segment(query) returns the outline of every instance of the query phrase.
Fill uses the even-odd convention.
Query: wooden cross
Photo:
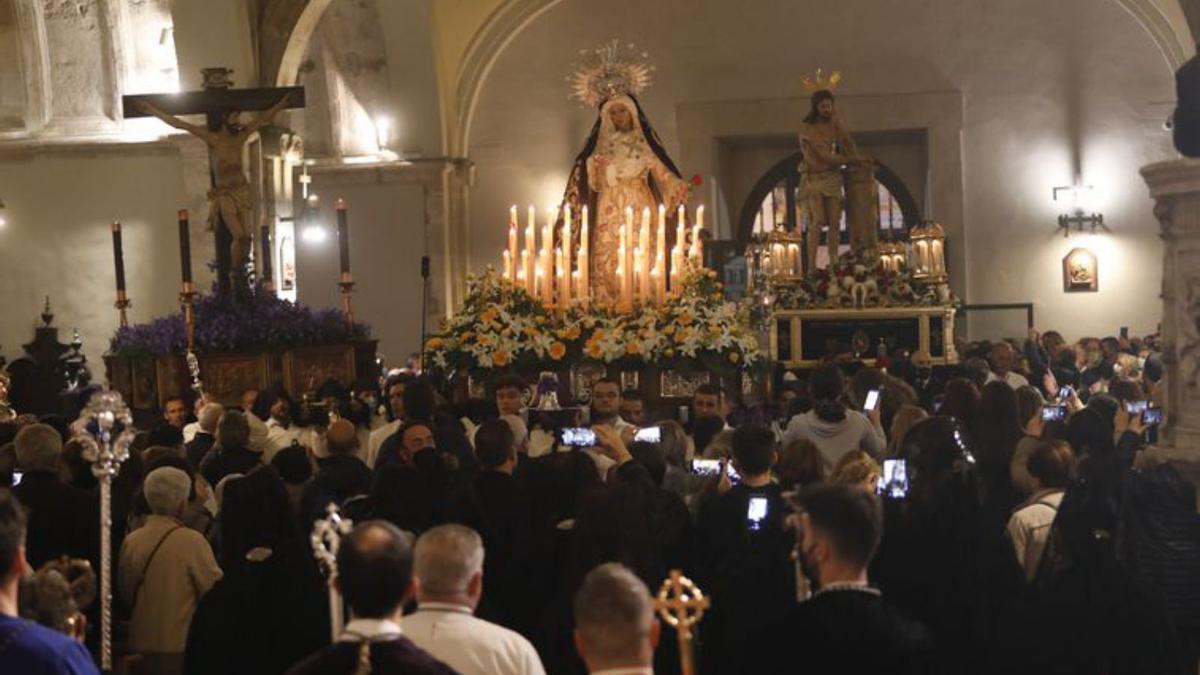
[[[126,95],[122,97],[124,117],[128,119],[154,115],[143,107],[146,103],[158,111],[170,116],[205,114],[207,131],[216,134],[225,128],[227,115],[237,112],[267,111],[271,113],[284,109],[303,108],[305,104],[304,87],[281,87],[234,89],[230,77],[232,70],[225,68],[204,68],[204,90],[164,94]],[[224,214],[210,192],[210,209],[216,209],[215,215],[210,215],[216,242],[219,293],[225,294],[231,290],[232,283],[234,236]],[[214,150],[210,142],[210,178],[214,191],[229,187],[230,160]],[[171,125],[183,128],[203,138],[204,129],[170,121]],[[239,146],[236,158],[233,174],[240,170],[244,176],[245,168],[241,163]],[[243,235],[246,229],[255,229],[256,220],[241,224]]]
[[[700,622],[705,611],[711,606],[711,602],[696,585],[693,581],[682,575],[680,570],[674,569],[663,583],[653,604],[662,619],[669,625],[676,629],[680,651],[681,675],[694,675],[695,671],[692,644],[693,638],[692,627]]]

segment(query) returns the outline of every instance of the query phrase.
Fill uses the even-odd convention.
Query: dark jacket
[[[376,641],[370,645],[371,675],[457,675],[453,669],[417,647],[407,638],[401,636],[396,639]],[[338,642],[323,649],[288,670],[288,675],[351,675],[356,672],[361,644],[357,642]]]
[[[203,431],[198,431],[192,440],[185,445],[186,454],[186,458],[193,468],[198,468],[208,452],[215,444],[216,440],[214,435]]]
[[[325,508],[331,503],[340,505],[350,497],[369,494],[372,476],[371,470],[358,457],[351,455],[334,455],[319,461],[319,469],[304,490],[301,501],[302,518],[309,522],[317,518],[323,517]]]
[[[223,448],[215,445],[205,456],[200,464],[199,471],[208,483],[215,488],[220,481],[228,475],[236,473],[246,474],[261,464],[261,455],[244,448]]]
[[[767,632],[757,652],[765,654],[764,664],[752,672],[765,674],[807,672],[834,672],[846,675],[916,675],[934,672],[932,638],[924,626],[893,611],[879,595],[857,590],[840,590],[818,594],[809,601],[796,605]]]
[[[261,562],[247,562],[239,569],[230,571],[201,598],[190,626],[185,656],[185,673],[197,675],[220,673],[231,675],[277,675],[327,643],[329,638],[329,618],[327,598],[322,581],[306,549],[298,548],[289,555],[274,555]]]
[[[90,560],[95,567],[98,561],[99,511],[97,499],[92,495],[62,482],[54,472],[36,470],[26,472],[20,485],[13,488],[13,492],[27,512],[26,559],[35,570],[48,561],[64,555]]]
[[[702,503],[697,526],[699,542],[699,585],[712,596],[713,607],[701,626],[703,641],[703,673],[739,673],[746,655],[761,647],[761,633],[781,618],[796,602],[795,569],[790,556],[795,544],[795,536],[785,528],[785,517],[789,509],[778,484],[753,488],[738,484],[723,495],[709,497]],[[756,531],[746,520],[750,498],[759,496],[767,498],[767,516]]]
[[[475,529],[481,536],[485,548],[483,594],[476,612],[477,616],[513,629],[524,628],[533,618],[522,615],[527,582],[528,557],[531,552],[531,509],[526,490],[510,474],[484,470],[477,475],[473,485],[458,496],[451,510],[451,520]]]

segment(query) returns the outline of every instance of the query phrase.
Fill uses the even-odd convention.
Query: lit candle
[[[547,221],[543,228],[543,239],[542,243],[544,259],[543,291],[543,301],[548,304],[552,304],[554,300],[553,294],[554,272],[553,242],[555,221],[558,213],[557,207],[547,208]]]
[[[629,223],[632,218],[632,208],[627,208],[625,222],[620,230],[619,236],[618,257],[617,274],[619,282],[620,292],[619,302],[622,309],[626,306],[629,291],[628,264],[626,253],[629,236]]]
[[[685,273],[684,264],[686,241],[686,217],[678,219],[676,233],[676,242],[672,250],[672,295],[677,296],[680,294]]]
[[[561,247],[562,251],[562,266],[564,271],[563,276],[560,280],[564,288],[562,292],[564,310],[572,293],[570,288],[572,264],[572,246],[573,242],[572,235],[573,225],[571,208],[569,204],[563,204],[563,223]]]
[[[663,304],[665,293],[662,283],[663,280],[660,266],[656,264],[650,273],[653,290],[653,299],[656,304]]]
[[[347,206],[344,199],[339,198],[336,203],[337,219],[337,230],[339,246],[340,267],[341,277],[342,281],[350,281],[350,262],[349,239],[347,211]]]
[[[544,304],[547,299],[542,295],[544,272],[542,263],[544,262],[541,258],[541,254],[539,254],[539,259],[535,274],[534,293],[535,299],[541,299]]]
[[[126,285],[125,272],[123,258],[123,246],[121,226],[120,222],[113,222],[111,227],[114,257],[116,282],[116,289],[119,295],[124,293],[126,289]]]
[[[512,263],[512,257],[509,251],[506,250],[502,252],[503,268],[503,277],[507,280],[511,280],[513,272]]]
[[[589,255],[589,208],[585,204],[582,208],[582,218],[580,236],[578,269],[580,277],[580,282],[578,294],[586,308],[590,296],[589,277],[590,260]]]
[[[522,257],[522,267],[525,271],[527,290],[530,294],[534,294],[536,277],[534,267],[537,255],[536,248],[535,209],[531,204],[528,208],[528,219],[525,234],[525,243],[526,249],[525,253]]]
[[[510,216],[508,238],[508,248],[510,264],[517,259],[518,241],[518,216],[516,204],[510,207]],[[510,271],[506,276],[511,281],[516,281],[516,270],[510,267]]]
[[[190,249],[189,215],[187,210],[179,210],[178,215],[179,241],[181,261],[182,283],[188,288],[193,281],[191,262]],[[269,266],[269,244],[264,233],[262,245],[264,256],[264,277],[270,279]],[[263,229],[265,233],[269,233],[269,228],[265,225]]]
[[[666,229],[665,214],[665,209],[660,208],[660,217],[656,234],[656,242],[654,266],[654,276],[656,301],[661,304],[665,302],[666,291],[665,286],[666,282],[665,269],[665,233]]]
[[[636,267],[639,275],[639,294],[641,301],[645,302],[649,301],[650,285],[649,287],[650,243],[651,211],[649,207],[644,207],[642,215],[641,226],[639,234],[638,249],[640,253],[640,259]],[[664,211],[660,205],[660,219]]]
[[[704,216],[704,207],[696,208],[696,225],[691,226],[691,260],[696,262],[696,267],[703,267],[704,262],[702,245],[700,242],[700,232],[703,228]]]
[[[580,299],[580,301],[586,304],[586,291],[581,284],[581,277],[580,270],[578,268],[572,272],[572,283],[575,288],[575,296]]]
[[[622,279],[622,295],[621,299],[623,311],[628,311],[632,304],[632,295],[633,291],[632,282],[633,273],[632,262],[634,212],[632,207],[627,207],[625,221],[623,227],[623,237],[624,245],[620,251],[623,272]]]

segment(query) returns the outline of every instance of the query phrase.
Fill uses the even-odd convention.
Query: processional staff
[[[353,521],[340,517],[337,505],[330,503],[327,508],[328,515],[314,523],[310,541],[315,556],[327,578],[331,624],[332,641],[336,642],[340,636],[343,628],[344,612],[342,598],[335,584],[337,573],[337,556],[342,537],[352,530]]]
[[[105,390],[92,395],[73,427],[74,436],[83,446],[83,457],[93,465],[92,470],[100,485],[100,591],[101,613],[101,667],[104,672],[112,672],[112,561],[111,540],[112,518],[111,497],[112,483],[122,464],[129,456],[129,448],[135,436],[131,413],[119,393],[112,390]]]
[[[671,570],[670,577],[664,581],[654,601],[654,606],[663,620],[669,625],[676,629],[680,653],[681,675],[695,675],[695,670],[692,644],[694,637],[691,629],[700,622],[704,613],[710,607],[711,602],[693,581],[683,575],[679,569]]]
[[[180,209],[177,214],[179,231],[182,286],[180,301],[183,306],[187,345],[186,346],[186,363],[192,379],[191,386],[198,396],[204,397],[198,360],[195,354],[195,327],[194,302],[197,295],[193,283],[190,246],[190,226],[189,211]]]

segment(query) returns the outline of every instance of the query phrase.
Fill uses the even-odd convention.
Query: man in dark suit
[[[236,410],[227,410],[220,418],[217,431],[217,442],[201,461],[199,471],[208,483],[215,488],[225,476],[236,473],[246,474],[261,464],[261,453],[252,451],[249,447],[250,433],[250,424],[246,415]]]
[[[920,406],[932,414],[936,414],[937,400],[945,393],[945,381],[934,373],[932,359],[928,352],[917,350],[910,355],[911,371],[906,378],[918,396]]]
[[[224,411],[224,407],[216,403],[208,403],[201,408],[198,417],[198,429],[192,440],[186,444],[185,449],[187,459],[193,468],[198,468],[205,455],[212,449],[216,442],[216,436],[217,426]]]
[[[63,482],[58,475],[58,464],[62,449],[62,439],[56,430],[46,424],[33,424],[22,429],[15,438],[15,445],[18,467],[23,474],[20,484],[14,487],[14,493],[28,513],[26,552],[28,562],[35,570],[48,561],[64,555],[87,559],[97,564],[99,516],[97,500],[90,494]]]
[[[765,664],[751,672],[793,673],[800,669],[825,672],[872,675],[883,673],[907,675],[933,672],[931,641],[925,627],[896,613],[885,604],[880,592],[868,584],[867,569],[881,538],[883,521],[878,497],[856,486],[820,485],[805,490],[798,496],[798,533],[802,566],[818,587],[811,599],[798,605],[764,634]]]
[[[484,589],[476,614],[480,617],[511,628],[524,627],[520,611],[522,607],[522,582],[526,565],[522,563],[530,553],[531,516],[527,493],[512,476],[516,463],[516,448],[511,426],[499,419],[484,422],[475,433],[475,457],[480,469],[472,485],[458,495],[453,506],[451,520],[468,526],[480,533],[487,554],[484,560]]]
[[[369,663],[374,673],[403,673],[411,675],[454,675],[455,671],[416,646],[401,634],[399,623],[405,602],[414,595],[413,562],[413,543],[411,537],[386,521],[370,520],[357,526],[343,538],[337,557],[337,584],[353,618],[347,624],[340,640],[312,655],[289,670],[289,675],[350,675],[359,671],[360,663]]]
[[[328,504],[332,503],[340,505],[352,496],[367,494],[370,490],[372,475],[371,471],[357,455],[359,445],[355,427],[349,420],[339,419],[330,424],[326,434],[327,457],[318,461],[318,469],[311,482],[305,488],[301,500],[303,516],[309,521],[322,517]]]
[[[778,484],[772,481],[771,470],[777,459],[774,431],[762,424],[747,424],[734,431],[732,446],[734,466],[741,478],[740,484],[730,487],[723,481],[721,494],[709,497],[702,503],[696,529],[699,540],[699,583],[713,597],[713,608],[701,626],[703,641],[703,673],[744,673],[745,655],[758,648],[761,632],[785,614],[795,601],[795,572],[790,556],[795,538],[785,529],[785,518],[790,509]]]

